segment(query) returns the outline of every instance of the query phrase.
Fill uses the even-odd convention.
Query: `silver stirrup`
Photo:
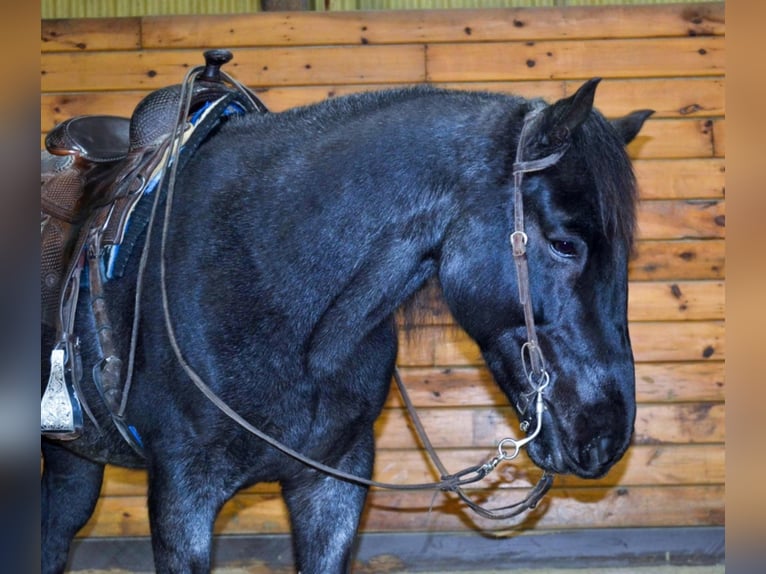
[[[51,354],[51,370],[46,389],[41,400],[41,434],[53,439],[64,440],[71,440],[77,438],[82,434],[83,426],[83,418],[81,405],[73,385],[67,378],[68,373],[71,377],[71,370],[67,371],[65,348],[55,347]]]

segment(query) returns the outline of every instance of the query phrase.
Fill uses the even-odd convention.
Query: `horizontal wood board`
[[[588,77],[602,77],[595,104],[610,118],[644,107],[656,110],[629,149],[641,191],[638,241],[630,266],[630,329],[635,352],[638,410],[635,445],[609,475],[594,482],[561,476],[543,505],[517,524],[484,523],[471,517],[452,499],[439,495],[429,513],[432,494],[372,492],[362,528],[366,532],[398,532],[532,529],[543,531],[582,528],[719,526],[724,524],[725,442],[725,117],[725,17],[723,3],[619,7],[338,13],[264,13],[230,16],[192,16],[42,21],[41,31],[41,145],[46,131],[70,116],[89,113],[127,115],[149,91],[180,81],[188,67],[202,63],[202,49],[228,46],[235,54],[227,71],[256,90],[274,112],[356,92],[424,82],[457,89],[489,90],[555,99],[571,94]],[[425,423],[450,469],[489,458],[498,437],[518,433],[515,416],[483,365],[476,345],[458,328],[436,293],[425,293],[417,323],[401,334],[400,367]],[[97,512],[80,537],[147,536],[145,473],[109,467]],[[394,392],[377,426],[379,452],[375,478],[397,482],[415,482],[434,478]],[[286,533],[287,517],[274,483],[248,488],[226,505],[215,527],[219,534]],[[520,496],[539,473],[525,456],[473,490],[491,499]]]

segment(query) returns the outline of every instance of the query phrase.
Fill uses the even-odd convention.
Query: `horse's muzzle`
[[[546,410],[543,416],[543,428],[539,437],[528,445],[528,453],[532,461],[541,468],[557,474],[572,474],[582,478],[591,479],[598,478],[606,474],[622,457],[627,449],[632,433],[632,425],[625,420],[618,426],[595,425],[579,432],[565,430],[565,425],[550,410]]]

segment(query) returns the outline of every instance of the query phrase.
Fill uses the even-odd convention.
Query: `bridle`
[[[529,274],[526,253],[528,237],[524,229],[524,213],[522,189],[523,178],[525,173],[541,171],[556,164],[569,148],[569,138],[565,139],[556,150],[539,159],[525,160],[524,153],[528,138],[535,128],[542,109],[538,106],[525,116],[522,129],[517,146],[516,157],[513,166],[514,189],[513,194],[513,208],[514,230],[510,236],[513,258],[516,268],[520,302],[522,306],[527,334],[527,340],[522,346],[521,355],[524,372],[532,391],[521,395],[527,399],[524,404],[515,403],[520,414],[524,414],[529,404],[528,398],[537,393],[537,403],[542,402],[541,393],[550,383],[550,378],[536,332],[529,282]],[[533,436],[539,431],[540,413],[537,413],[538,427]]]
[[[523,500],[510,505],[494,508],[487,508],[473,502],[461,487],[478,482],[495,470],[500,463],[515,459],[522,448],[537,437],[541,431],[544,408],[543,393],[550,380],[538,342],[530,298],[526,251],[527,236],[524,230],[523,205],[521,187],[524,174],[542,170],[555,164],[565,154],[566,146],[540,159],[524,160],[526,140],[542,108],[536,108],[525,116],[513,166],[514,188],[514,229],[510,239],[518,276],[520,300],[524,310],[527,338],[521,349],[521,357],[526,377],[531,389],[525,396],[535,398],[536,429],[523,439],[505,438],[499,442],[496,454],[484,463],[468,467],[455,473],[449,473],[431,444],[398,372],[394,369],[394,379],[422,443],[441,475],[439,481],[414,484],[392,484],[367,479],[324,464],[308,457],[286,445],[248,422],[216,395],[186,360],[176,338],[170,312],[166,281],[166,245],[174,195],[175,173],[181,146],[174,146],[168,154],[161,181],[166,181],[166,200],[160,247],[160,276],[163,313],[167,334],[178,363],[202,394],[227,416],[246,430],[287,456],[309,467],[335,478],[363,486],[402,491],[438,490],[456,493],[471,509],[486,518],[501,519],[512,517],[535,507],[552,485],[554,475],[547,470]],[[184,129],[184,119],[189,113],[191,86],[203,67],[197,67],[188,72],[184,81],[175,135]],[[144,249],[139,267],[139,282],[146,264],[152,227],[161,193],[155,193]],[[141,287],[139,283],[135,311],[138,316]],[[521,423],[521,431],[527,431],[528,421]],[[135,348],[135,331],[132,335],[131,349]],[[520,412],[525,412],[529,400]]]

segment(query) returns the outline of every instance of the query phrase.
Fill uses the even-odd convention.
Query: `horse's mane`
[[[573,146],[578,148],[589,171],[594,177],[602,232],[607,240],[617,242],[628,250],[632,248],[636,227],[636,204],[638,195],[636,182],[631,165],[622,140],[602,114],[594,110],[588,119],[573,135]],[[527,101],[519,97],[490,92],[448,90],[423,85],[367,93],[363,93],[344,98],[327,100],[327,113],[332,117],[347,117],[366,112],[373,108],[380,109],[416,98],[445,96],[457,101],[470,102],[474,107],[490,101],[503,101],[507,105],[509,114],[519,115],[526,103],[530,105],[534,100]],[[305,109],[298,109],[297,113],[313,113]]]
[[[635,235],[637,186],[630,162],[620,137],[600,112],[594,110],[586,121],[572,134],[573,142],[568,154],[576,155],[578,163],[583,164],[592,175],[601,231],[605,240],[620,247],[614,250],[616,255],[630,253]],[[296,120],[298,135],[304,137],[303,127],[307,121],[319,131],[364,115],[372,111],[381,111],[412,100],[428,98],[442,111],[441,98],[478,108],[487,103],[500,103],[507,111],[504,121],[518,121],[539,99],[529,100],[520,97],[492,92],[447,90],[425,84],[370,92],[363,92],[325,100],[319,103],[293,108],[277,114],[255,115],[250,120],[235,118],[235,122],[256,121],[267,126],[272,122],[282,130],[290,130],[294,122],[279,120],[291,117]],[[433,278],[400,308],[400,318],[404,333],[408,335],[413,326],[433,311],[431,303],[440,291],[437,278]],[[516,142],[507,138],[509,161],[513,160]],[[503,177],[509,177],[511,173],[506,172]]]
[[[594,177],[603,233],[606,238],[628,247],[632,246],[636,225],[636,213],[637,187],[630,162],[621,139],[601,113],[595,110],[573,135],[573,145]],[[253,114],[249,121],[246,117],[234,119],[234,123],[251,121],[266,122],[278,121],[277,116],[288,116],[312,123],[317,127],[351,119],[375,110],[379,111],[414,99],[446,97],[455,102],[470,103],[474,108],[489,102],[503,102],[510,114],[521,119],[525,109],[531,109],[533,102],[542,100],[529,100],[516,96],[491,92],[450,90],[427,85],[416,85],[370,92],[363,92],[325,100],[319,103],[293,108],[277,114]],[[280,122],[281,129],[288,129],[292,122]],[[510,153],[515,150],[515,143]]]

